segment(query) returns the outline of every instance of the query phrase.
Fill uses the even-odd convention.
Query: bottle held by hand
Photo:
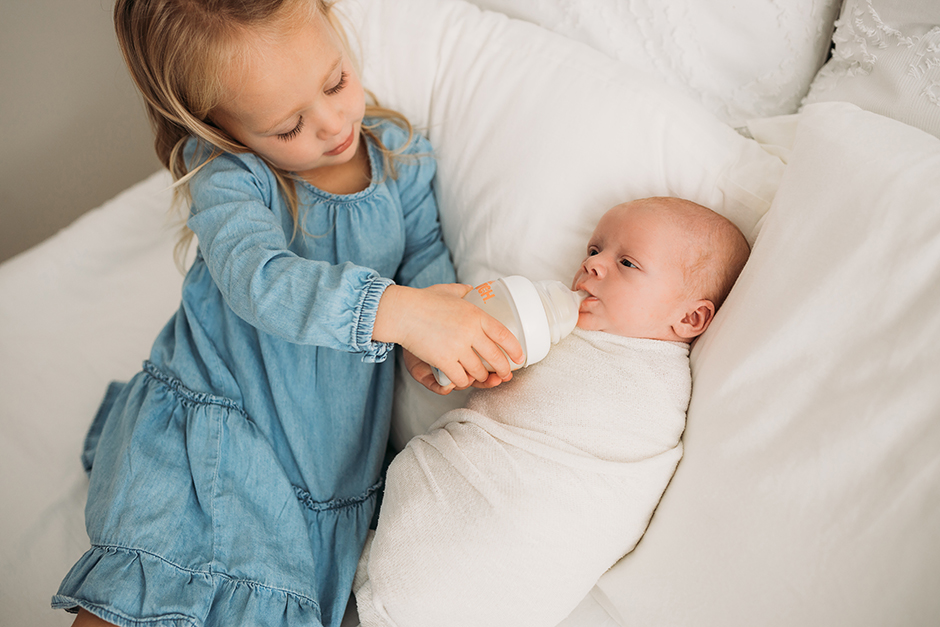
[[[524,363],[510,362],[513,370],[527,366],[542,360],[548,353],[551,346],[570,334],[577,324],[580,305],[587,293],[570,291],[561,281],[549,280],[533,281],[521,276],[508,276],[483,283],[469,291],[463,298],[476,305],[503,324],[519,341],[525,355]],[[436,367],[433,372],[437,381],[442,387],[450,384],[449,379]],[[493,371],[489,364],[484,362],[488,369]]]

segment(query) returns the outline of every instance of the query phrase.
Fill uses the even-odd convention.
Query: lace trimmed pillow
[[[533,23],[580,42],[649,74],[686,93],[728,124],[738,127],[750,119],[795,113],[829,50],[833,24],[842,0],[706,0],[470,0],[478,6]]]
[[[804,104],[827,101],[847,101],[865,109],[906,123],[940,137],[940,4],[934,0],[846,0],[833,37],[834,48],[832,57],[816,76]]]

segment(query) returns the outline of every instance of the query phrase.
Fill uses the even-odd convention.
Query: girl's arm
[[[303,258],[291,252],[284,225],[280,224],[278,215],[269,209],[276,183],[268,170],[258,160],[222,155],[197,174],[190,186],[195,210],[188,223],[198,237],[200,252],[225,301],[237,315],[260,330],[294,343],[318,345],[349,352],[363,352],[368,360],[383,360],[392,346],[372,341],[372,329],[379,300],[392,279],[381,277],[376,271],[350,263],[337,264]]]
[[[269,208],[276,185],[269,171],[256,158],[222,155],[197,174],[190,185],[195,211],[188,223],[198,237],[201,256],[227,304],[240,317],[260,330],[294,343],[318,345],[344,351],[364,353],[364,360],[380,361],[385,359],[396,342],[426,363],[439,367],[459,388],[491,378],[483,366],[481,356],[494,366],[500,381],[509,378],[509,364],[497,343],[516,361],[524,359],[518,342],[501,324],[462,298],[469,287],[456,285],[421,288],[396,285],[373,270],[350,263],[336,264],[299,257],[290,251],[284,226]],[[453,279],[452,269],[436,223],[436,206],[429,207],[427,194],[420,195],[424,199],[409,207],[407,249],[399,271],[401,278],[418,286],[435,281]],[[431,211],[435,214],[432,245],[421,244],[430,236],[416,225],[428,222],[417,217]]]

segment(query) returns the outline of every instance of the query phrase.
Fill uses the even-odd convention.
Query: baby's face
[[[581,305],[578,326],[586,330],[603,331],[623,336],[654,339],[675,339],[670,330],[674,319],[682,314],[686,301],[686,287],[682,264],[685,239],[673,222],[650,207],[635,203],[627,203],[610,209],[598,223],[587,247],[587,255],[574,277],[572,289],[583,290],[589,294]]]

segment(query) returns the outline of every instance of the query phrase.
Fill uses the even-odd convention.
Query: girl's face
[[[685,279],[682,264],[682,247],[686,237],[680,236],[670,220],[664,218],[653,209],[632,203],[611,208],[599,221],[589,243],[586,257],[573,280],[572,289],[585,291],[590,295],[583,301],[580,311],[578,326],[586,330],[603,331],[627,337],[673,340],[678,339],[672,332],[672,325],[684,316],[687,306]]]
[[[248,46],[247,62],[233,65],[232,70],[222,77],[229,97],[211,116],[213,121],[254,152],[281,169],[303,176],[319,168],[348,164],[359,149],[360,130],[365,108],[364,91],[341,42],[325,17],[318,14],[314,17],[300,17],[301,22],[276,32],[266,31],[265,36],[245,33],[243,43]]]

